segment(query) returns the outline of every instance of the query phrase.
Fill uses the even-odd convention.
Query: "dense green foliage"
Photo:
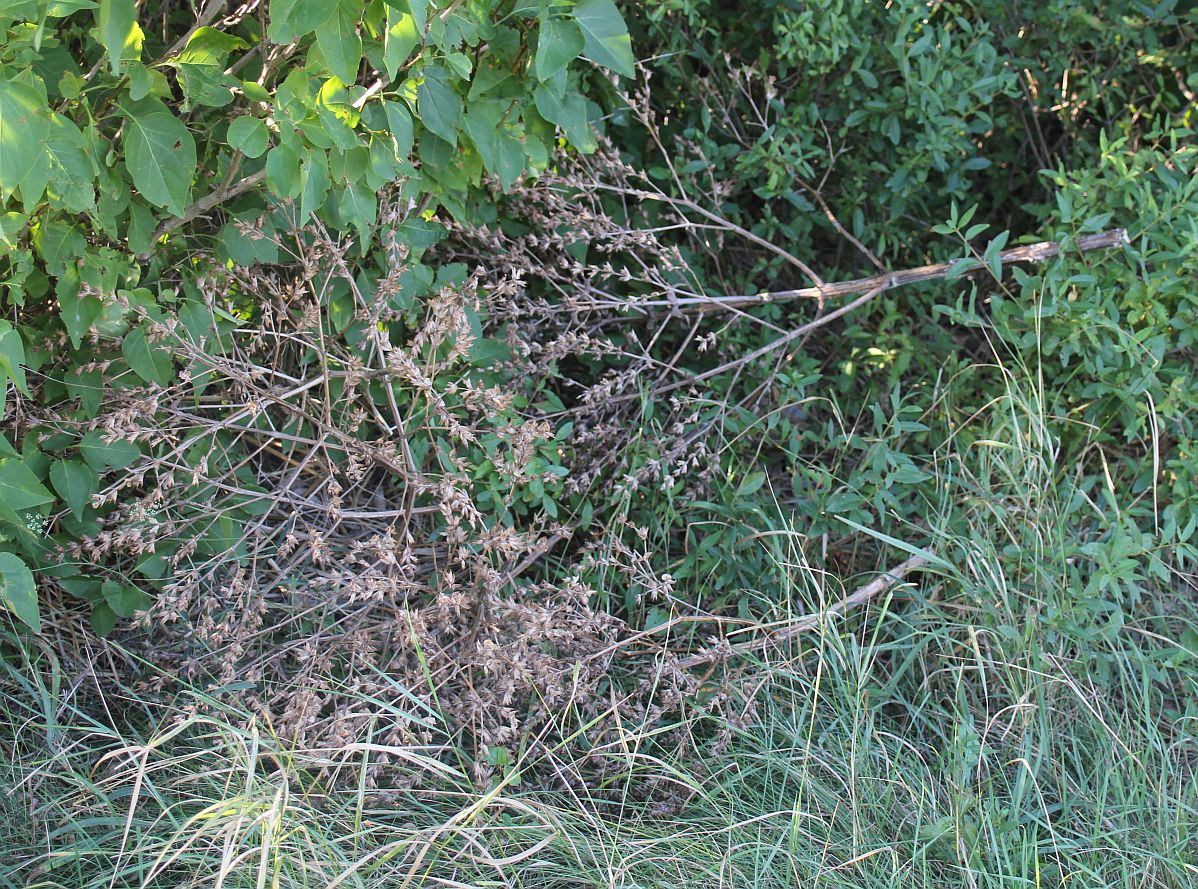
[[[1003,375],[985,368],[995,360],[1041,379],[1058,484],[1070,487],[1067,546],[1076,546],[1078,581],[1095,593],[1103,582],[1090,576],[1094,555],[1125,549],[1138,557],[1137,582],[1164,578],[1163,561],[1187,572],[1198,558],[1198,489],[1194,488],[1198,421],[1194,228],[1198,199],[1193,132],[1198,45],[1195,12],[1182,3],[1057,4],[759,3],[750,17],[728,4],[672,0],[649,6],[633,33],[643,53],[658,59],[650,89],[660,132],[650,141],[638,119],[613,134],[655,181],[798,256],[829,281],[943,260],[982,255],[1022,242],[1064,239],[1116,226],[1127,227],[1132,242],[1121,257],[1088,257],[999,273],[997,278],[892,290],[782,362],[776,354],[708,381],[698,393],[701,416],[738,444],[723,450],[728,475],[767,467],[777,497],[797,513],[805,534],[844,537],[840,516],[906,538],[946,496],[936,454],[945,442],[974,440],[962,422],[1006,388]],[[716,250],[697,234],[680,242],[693,267],[704,268],[710,293],[748,293],[806,285],[793,263],[727,232]],[[752,589],[761,564],[722,559],[729,543],[776,520],[741,499],[733,526],[688,547],[687,568],[732,589]],[[778,337],[766,327],[720,317],[718,348],[688,366],[700,372]],[[810,316],[780,303],[753,314],[785,329]],[[661,359],[683,342],[681,325],[661,338]],[[697,517],[677,514],[668,541]],[[805,406],[801,422],[790,422],[795,403]],[[638,523],[660,528],[651,511]]]
[[[355,314],[349,284],[372,294],[400,249],[417,256],[440,237],[441,228],[429,221],[440,208],[459,220],[479,217],[479,185],[484,174],[506,187],[547,166],[557,130],[582,149],[594,145],[589,125],[597,110],[579,94],[580,56],[631,76],[633,61],[626,29],[610,0],[564,4],[384,2],[280,2],[223,16],[222,3],[208,3],[194,15],[181,6],[136,5],[134,0],[26,0],[0,10],[0,188],[3,194],[3,293],[9,321],[0,321],[0,385],[9,382],[31,403],[11,409],[0,451],[0,555],[8,604],[32,628],[40,626],[29,568],[52,573],[67,590],[96,604],[94,626],[102,631],[147,605],[146,593],[185,544],[207,557],[238,556],[236,543],[265,489],[242,472],[242,493],[213,511],[214,488],[197,484],[170,523],[149,521],[144,545],[94,566],[63,559],[62,552],[111,528],[129,473],[146,474],[145,458],[164,458],[150,474],[159,481],[170,464],[218,479],[246,458],[214,430],[172,428],[188,445],[157,449],[99,425],[136,389],[177,390],[180,379],[195,406],[224,382],[220,359],[242,348],[235,330],[261,324],[264,309],[242,283],[230,279],[217,300],[200,287],[215,265],[276,264],[312,249],[312,238],[298,231],[311,222],[355,243],[353,265],[321,293],[330,337],[352,352],[359,349],[371,324]],[[463,266],[436,270],[413,262],[385,308],[402,316],[430,288],[464,283]],[[392,217],[379,248],[380,193],[417,211],[401,225]],[[176,332],[199,349],[180,350],[169,335]],[[406,322],[398,317],[389,331],[401,342]],[[300,370],[322,359],[310,354],[300,359]],[[303,422],[287,427],[292,436],[309,431]],[[495,355],[480,348],[476,363]]]

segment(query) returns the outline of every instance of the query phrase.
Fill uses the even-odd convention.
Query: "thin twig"
[[[708,664],[726,657],[754,652],[817,627],[830,616],[840,614],[849,609],[867,602],[901,581],[907,574],[924,566],[929,561],[923,556],[915,555],[837,602],[823,612],[807,615],[786,624],[753,641],[721,650],[719,648],[697,653],[681,660],[678,665],[686,668]]]

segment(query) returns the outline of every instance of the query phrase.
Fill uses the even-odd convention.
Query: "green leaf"
[[[535,90],[534,97],[536,108],[540,115],[563,130],[568,141],[584,153],[589,153],[597,147],[588,117],[586,100],[579,94],[571,92],[559,98],[547,85],[540,85]]]
[[[101,593],[107,605],[117,617],[126,618],[132,618],[137,612],[147,610],[152,604],[152,598],[137,587],[130,585],[123,585],[113,581],[105,581],[101,587]]]
[[[740,484],[736,492],[736,497],[740,498],[747,497],[757,492],[764,484],[766,480],[766,473],[761,471],[757,471],[747,475]]]
[[[513,132],[503,126],[505,115],[511,104],[509,101],[484,99],[471,104],[464,118],[464,129],[474,143],[482,158],[485,167],[500,180],[503,187],[507,188],[517,180],[523,171],[526,159],[523,149]]]
[[[544,81],[550,79],[581,54],[585,46],[584,36],[577,22],[566,19],[550,19],[542,18],[536,53],[536,74],[538,79]]]
[[[174,59],[175,63],[215,66],[224,68],[228,55],[235,51],[247,48],[247,43],[238,37],[208,26],[199,28],[191,34],[185,47]]]
[[[278,197],[286,199],[298,196],[301,185],[299,174],[300,157],[288,145],[278,145],[270,150],[267,156],[266,167],[267,185]]]
[[[0,502],[13,512],[34,508],[54,501],[54,496],[42,484],[21,458],[0,458]]]
[[[12,553],[0,553],[0,601],[34,632],[41,632],[41,627],[35,582],[31,571],[21,559]]]
[[[383,63],[389,79],[394,80],[399,69],[410,57],[414,48],[421,43],[421,34],[412,15],[393,8],[387,8],[387,28],[384,35],[384,50]]]
[[[307,153],[301,162],[299,171],[300,183],[300,204],[297,222],[301,226],[305,225],[312,215],[324,205],[330,184],[326,152],[313,150]]]
[[[222,262],[230,259],[236,264],[248,267],[260,262],[271,263],[277,262],[279,253],[274,226],[267,220],[258,219],[258,214],[250,213],[238,217],[243,223],[247,223],[256,230],[254,234],[244,234],[237,223],[231,222],[223,226],[218,233],[218,240],[221,250],[218,255]],[[208,335],[206,331],[199,335]]]
[[[178,72],[179,81],[188,104],[222,108],[233,100],[232,89],[239,86],[239,81],[224,72],[221,67],[210,65],[179,64],[174,66]]]
[[[36,20],[39,14],[37,0],[3,0],[0,4],[0,15],[7,19],[14,19],[20,21]]]
[[[631,48],[631,41],[625,24],[612,0],[583,0],[574,8],[574,15],[584,39],[584,55],[592,61],[627,77],[634,77],[635,60]]]
[[[101,602],[94,608],[90,617],[90,622],[93,629],[99,636],[104,637],[111,633],[115,626],[118,617],[105,602]]]
[[[61,115],[54,113],[51,117],[50,129],[46,144],[47,156],[49,163],[49,190],[53,202],[69,212],[82,213],[93,211],[96,206],[95,186],[98,170],[96,163],[90,153],[87,139],[75,124]]]
[[[337,213],[343,225],[352,225],[358,230],[361,244],[367,244],[371,231],[377,219],[377,195],[358,182],[350,182],[337,196]]]
[[[2,403],[7,380],[11,379],[19,391],[27,397],[30,395],[23,366],[25,359],[24,345],[18,330],[8,321],[0,320],[0,388],[0,405]]]
[[[51,120],[45,93],[33,85],[24,82],[9,81],[0,83],[0,189],[7,193],[23,186],[38,162],[44,160],[43,146],[49,134]]]
[[[94,430],[85,435],[79,445],[80,454],[90,467],[99,472],[107,468],[122,469],[128,467],[141,457],[141,450],[135,442],[122,440],[104,442],[101,432]]]
[[[336,5],[335,14],[316,31],[316,42],[330,72],[344,83],[351,84],[356,81],[362,54],[362,42],[357,29],[362,7],[360,2],[352,0],[341,0]]]
[[[235,149],[240,151],[248,158],[259,158],[266,150],[269,139],[269,132],[264,122],[255,117],[247,116],[242,116],[235,119],[229,126],[227,137],[228,144]]]
[[[389,129],[395,141],[397,157],[406,158],[409,154],[413,145],[414,127],[410,113],[400,102],[385,101],[383,105]]]
[[[87,418],[94,418],[98,413],[103,402],[104,390],[104,380],[102,372],[98,370],[89,370],[77,369],[63,379],[70,397],[79,399],[80,406]]]
[[[196,144],[186,126],[157,99],[147,98],[138,102],[124,101],[119,105],[126,118],[123,133],[126,165],[134,184],[145,199],[154,205],[167,208],[173,215],[182,216],[189,196],[191,184],[197,168]]]
[[[120,75],[120,61],[125,58],[139,58],[142,44],[142,32],[136,21],[136,9],[135,0],[100,0],[99,7],[95,14],[100,39],[108,54],[112,74]]]
[[[424,78],[417,91],[419,112],[422,121],[429,130],[453,145],[457,145],[457,136],[456,125],[462,113],[462,102],[459,96],[448,84],[448,76],[439,66],[431,66],[424,71]]]
[[[83,518],[84,509],[90,505],[91,497],[98,489],[98,477],[96,472],[82,460],[57,460],[50,468],[50,478],[54,488],[66,503],[78,520]]]
[[[336,7],[321,0],[269,0],[269,23],[266,36],[275,43],[288,43],[317,30],[332,18],[336,11]]]
[[[171,361],[169,357],[155,352],[141,329],[136,329],[127,333],[122,342],[121,352],[129,366],[138,376],[149,383],[165,386],[169,380],[171,368]]]
[[[65,273],[69,264],[86,251],[87,242],[83,235],[75,226],[63,221],[52,220],[43,224],[37,243],[38,250],[45,264],[47,272],[58,277]]]
[[[162,72],[147,68],[139,62],[131,62],[126,65],[126,73],[129,78],[129,88],[130,98],[136,101],[150,95],[155,95],[161,98],[171,98],[171,89],[166,77]]]
[[[60,309],[60,318],[75,348],[79,348],[90,327],[103,310],[103,304],[100,299],[93,295],[84,295],[81,290],[79,277],[72,268],[68,272],[59,278],[56,288],[56,295]]]

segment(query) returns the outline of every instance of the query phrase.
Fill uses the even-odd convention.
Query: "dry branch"
[[[929,561],[925,557],[916,555],[838,601],[822,612],[804,616],[775,629],[763,636],[750,642],[728,648],[719,648],[697,653],[681,660],[679,665],[686,668],[704,665],[731,656],[754,652],[817,627],[829,616],[840,614],[852,607],[865,603],[901,581],[907,574],[924,566]]]
[[[978,259],[965,259],[952,262],[940,263],[863,278],[796,289],[745,295],[709,296],[681,296],[636,302],[636,308],[658,307],[675,309],[710,310],[741,308],[800,299],[825,300],[873,292],[878,293],[905,285],[943,279],[953,275],[963,275],[986,268],[986,263]],[[1001,265],[1042,262],[1062,255],[1061,243],[1054,241],[1046,241],[1007,250],[999,254]],[[1078,237],[1071,246],[1078,254],[1106,249],[1129,243],[1126,229],[1117,229]]]

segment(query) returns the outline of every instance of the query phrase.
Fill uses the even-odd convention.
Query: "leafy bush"
[[[475,301],[467,268],[421,264],[421,254],[441,237],[437,211],[459,219],[494,218],[484,181],[507,187],[547,167],[559,132],[583,150],[593,145],[590,122],[598,112],[580,93],[584,57],[626,75],[633,73],[627,31],[610,0],[582,0],[577,5],[340,1],[329,5],[292,0],[231,9],[206,2],[193,13],[179,5],[137,7],[133,0],[23,0],[0,11],[0,190],[3,196],[1,279],[9,318],[0,322],[0,383],[13,383],[0,445],[0,527],[5,601],[29,627],[39,628],[31,570],[93,604],[92,626],[104,632],[149,604],[147,593],[187,566],[236,562],[265,555],[246,541],[272,510],[264,480],[290,461],[297,444],[321,439],[323,475],[336,466],[381,487],[375,466],[395,467],[396,454],[364,456],[370,442],[400,434],[407,423],[406,468],[413,491],[430,495],[451,466],[459,473],[502,473],[501,442],[520,435],[547,458],[517,469],[530,477],[512,482],[479,507],[494,518],[510,515],[511,484],[528,484],[536,495],[515,494],[517,515],[535,505],[551,510],[551,493],[559,472],[552,429],[522,426],[509,407],[493,406],[491,430],[480,441],[466,416],[487,406],[485,390],[506,377],[477,370],[507,353],[498,341],[481,337],[484,310]],[[383,353],[408,343],[428,374],[382,370]],[[428,304],[451,326],[418,333]],[[310,416],[306,402],[315,380],[328,408]],[[459,290],[465,302],[451,311],[436,294]],[[413,431],[429,422],[441,430],[421,443]],[[310,488],[306,497],[342,499]]]

